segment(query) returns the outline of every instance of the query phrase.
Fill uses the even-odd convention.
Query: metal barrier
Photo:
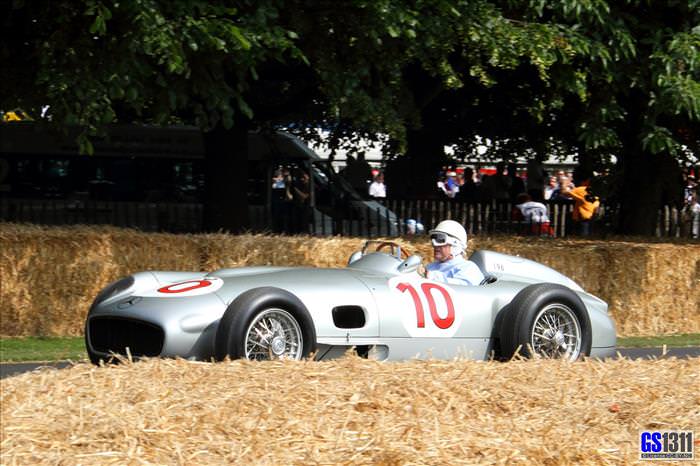
[[[300,218],[299,211],[290,211],[273,217],[270,211],[262,207],[250,207],[250,231],[286,234],[308,234],[322,236],[332,235],[370,237],[389,237],[410,234],[406,221],[412,219],[423,225],[425,233],[443,219],[452,219],[461,222],[470,234],[510,234],[564,237],[572,234],[571,214],[573,203],[561,202],[546,203],[549,222],[545,224],[514,216],[514,204],[497,202],[473,204],[444,200],[385,200],[381,203],[391,211],[391,215],[380,214],[379,210],[368,206],[358,209],[350,209],[342,215],[332,215],[310,207]],[[194,233],[203,231],[203,205],[198,203],[159,203],[45,199],[39,200],[1,198],[0,203],[0,221],[51,225],[100,224],[134,228],[146,231],[159,231],[179,233]],[[692,235],[692,229],[685,225],[683,215],[674,207],[666,206],[659,211],[656,233],[657,237],[683,237]],[[593,234],[604,235],[614,232],[617,215],[616,206],[601,206],[601,214],[594,222]]]

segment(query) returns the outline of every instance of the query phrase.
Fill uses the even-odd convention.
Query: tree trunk
[[[655,234],[659,211],[663,204],[674,202],[674,173],[678,167],[678,161],[668,154],[653,154],[644,150],[640,136],[644,132],[647,97],[636,88],[621,103],[629,115],[619,132],[622,144],[622,151],[620,155],[619,166],[622,176],[620,186],[617,187],[620,206],[617,231],[622,234],[651,236]]]
[[[209,232],[224,231],[234,233],[241,233],[249,227],[249,218],[247,192],[248,186],[248,125],[243,122],[237,122],[233,128],[227,130],[220,126],[209,132],[203,134],[205,157],[204,230]]]
[[[640,144],[625,145],[622,163],[623,177],[619,192],[620,210],[618,233],[632,235],[640,235],[651,236],[656,233],[659,211],[665,205],[676,205],[683,186],[679,184],[680,179],[678,163],[673,157],[667,154],[652,154],[642,151]]]
[[[444,147],[440,138],[432,137],[430,132],[425,130],[409,130],[407,136],[407,150],[405,154],[399,157],[387,167],[386,180],[387,190],[392,197],[401,198],[415,198],[420,199],[433,198],[438,194],[437,187],[438,175],[441,167],[448,162],[444,152]]]

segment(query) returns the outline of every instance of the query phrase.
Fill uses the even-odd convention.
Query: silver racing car
[[[605,302],[586,292],[572,280],[550,268],[527,259],[489,251],[477,251],[470,256],[487,278],[478,286],[463,286],[427,280],[420,273],[421,257],[408,254],[393,242],[367,241],[362,250],[353,253],[345,268],[245,267],[209,272],[139,272],[113,283],[100,292],[91,307],[86,321],[85,337],[88,354],[94,363],[121,355],[137,357],[178,357],[204,361],[243,357],[252,360],[313,358],[323,360],[341,356],[350,350],[362,356],[379,360],[400,360],[412,358],[438,358],[507,359],[518,353],[526,357],[577,359],[584,356],[605,357],[615,354],[616,332]]]

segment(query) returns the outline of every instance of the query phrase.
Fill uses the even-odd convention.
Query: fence
[[[565,236],[570,233],[571,225],[570,217],[574,205],[567,203],[550,203],[547,207],[549,220],[546,224],[528,219],[518,219],[513,213],[514,204],[501,202],[481,203],[463,203],[445,200],[388,200],[384,204],[402,219],[414,219],[424,225],[426,229],[435,225],[443,219],[453,219],[463,224],[469,234],[491,234],[495,233],[516,234],[541,234],[551,236]]]
[[[103,224],[124,227],[137,228],[144,231],[164,231],[180,233],[198,232],[202,230],[202,204],[126,202],[92,201],[7,199],[0,199],[0,221],[34,223],[48,225],[89,224]]]
[[[426,231],[444,219],[453,219],[462,223],[470,234],[491,234],[498,233],[565,237],[572,233],[571,213],[573,208],[572,203],[547,203],[549,223],[545,224],[514,218],[512,203],[489,203],[471,204],[445,200],[385,200],[376,208],[366,205],[360,205],[346,211],[342,217],[332,216],[315,209],[310,209],[306,220],[300,224],[296,218],[290,223],[286,219],[274,218],[268,209],[253,206],[250,210],[251,230],[255,232],[300,233],[319,235],[363,236],[367,237],[403,235],[413,233],[406,221],[412,219],[423,225]],[[179,233],[194,233],[203,231],[203,204],[54,200],[0,199],[0,221],[33,223],[49,225],[84,224],[103,224],[140,229],[144,231],[163,231]],[[692,236],[691,228],[684,224],[681,213],[674,207],[666,206],[659,211],[656,233],[657,237],[671,237]],[[618,212],[615,206],[601,206],[601,216],[594,223],[593,234],[604,235],[614,232]]]

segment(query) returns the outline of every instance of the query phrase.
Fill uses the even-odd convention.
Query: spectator
[[[558,188],[557,178],[554,176],[550,176],[549,179],[548,185],[544,188],[544,200],[548,200],[552,199],[553,194]]]
[[[438,192],[442,195],[443,195],[447,196],[447,192],[446,183],[447,179],[446,176],[440,175],[436,184]]]
[[[364,196],[366,196],[368,192],[368,186],[372,177],[372,170],[370,165],[365,159],[364,153],[360,153],[356,160],[351,156],[348,156],[347,161],[347,165],[343,171],[343,175],[352,187],[359,193]]]
[[[507,175],[506,166],[504,162],[499,162],[496,166],[496,173],[493,175],[485,177],[482,184],[482,187],[485,200],[508,201],[510,198],[509,190],[511,181]]]
[[[546,206],[540,202],[533,201],[528,193],[521,193],[516,200],[516,205],[514,211],[514,218],[525,223],[528,229],[523,232],[528,234],[552,236],[553,232],[550,223]]]
[[[271,208],[273,231],[278,232],[284,232],[289,230],[289,225],[291,213],[291,202],[293,198],[292,194],[291,177],[288,168],[283,168],[275,171],[275,175],[272,180],[272,185]]]
[[[684,205],[681,212],[681,220],[682,236],[687,237],[689,236],[696,239],[700,237],[700,206],[698,188],[694,182],[694,178],[692,175],[688,175],[687,180],[687,185],[684,191]]]
[[[407,219],[405,223],[406,230],[404,234],[411,235],[419,235],[424,233],[424,227],[422,223],[417,221],[414,219]]]
[[[515,201],[520,194],[526,192],[525,183],[522,178],[517,175],[517,167],[515,163],[509,163],[508,166],[507,174],[509,181],[509,197],[511,201]]]
[[[292,183],[292,188],[291,190],[293,206],[292,224],[293,224],[292,233],[307,233],[311,218],[311,214],[310,199],[311,195],[309,174],[303,170],[299,170],[296,174],[295,178]]]
[[[533,201],[539,202],[544,199],[545,182],[547,181],[548,177],[547,171],[544,169],[540,155],[536,155],[535,157],[529,159],[527,163],[527,192]]]
[[[688,209],[690,213],[691,227],[691,234],[692,238],[696,239],[700,238],[700,202],[698,201],[699,197],[697,190],[691,195],[691,199],[688,205]]]
[[[572,218],[577,227],[577,233],[583,236],[589,236],[591,232],[591,223],[599,208],[600,204],[599,198],[592,193],[590,189],[590,178],[585,177],[580,185],[565,192],[564,195],[574,200],[574,206]]]
[[[384,177],[383,173],[379,172],[375,177],[373,182],[369,185],[369,193],[370,197],[375,198],[386,198],[386,187],[384,183]]]
[[[462,201],[470,203],[475,203],[479,201],[479,187],[474,179],[474,172],[472,168],[467,167],[464,171],[463,176],[463,182],[460,187],[459,193],[457,194],[457,198]]]
[[[455,198],[460,189],[458,183],[456,179],[456,172],[452,171],[448,171],[446,174],[446,180],[444,184],[445,186],[445,192],[448,198]]]
[[[692,196],[696,191],[697,187],[696,181],[694,175],[688,174],[686,177],[686,185],[684,189],[684,194],[683,196],[685,206],[690,202],[691,202]]]
[[[276,169],[273,175],[272,182],[272,189],[275,190],[284,190],[285,188],[285,181],[282,169]]]
[[[567,193],[575,187],[570,177],[565,174],[564,172],[560,172],[557,177],[557,186],[552,193],[550,200],[557,201],[566,200],[571,198]]]

